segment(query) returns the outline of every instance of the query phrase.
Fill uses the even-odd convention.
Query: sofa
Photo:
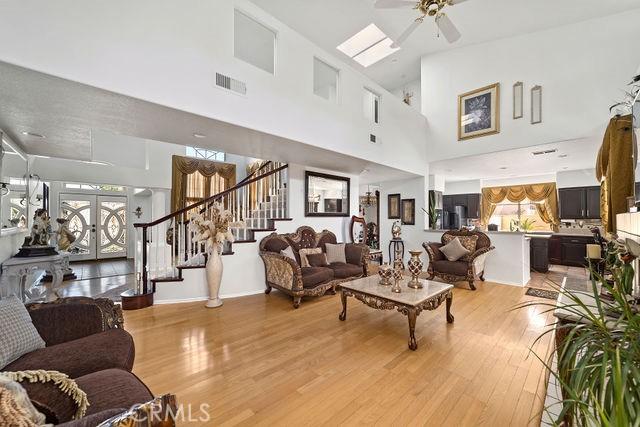
[[[321,248],[322,252],[326,254],[326,243],[337,244],[336,235],[327,229],[317,233],[313,228],[306,226],[301,226],[294,233],[282,234],[273,233],[261,240],[259,247],[261,257],[264,263],[266,286],[265,293],[268,294],[275,288],[293,297],[293,308],[298,308],[303,296],[321,296],[328,292],[335,294],[336,288],[340,283],[368,275],[368,261],[369,249],[366,245],[357,243],[345,243],[345,254],[346,262],[335,262],[326,266],[308,267],[301,267],[300,250],[305,249]],[[292,248],[295,259],[282,254],[288,247]]]
[[[480,280],[484,281],[484,270],[487,254],[495,248],[491,245],[491,241],[487,234],[479,231],[469,231],[464,229],[462,230],[450,230],[445,232],[442,236],[440,242],[426,242],[422,244],[429,256],[429,263],[427,271],[429,280],[437,277],[448,283],[454,283],[462,281],[468,282],[470,289],[476,290],[474,281],[478,276]],[[471,251],[468,255],[456,261],[449,261],[440,250],[441,247],[450,242],[453,238],[458,238],[464,247]]]
[[[46,416],[48,423],[70,427],[95,426],[108,419],[127,411],[134,405],[151,401],[155,398],[146,385],[131,372],[135,355],[134,342],[130,334],[123,329],[122,309],[106,298],[69,297],[46,303],[35,303],[25,305],[37,331],[44,341],[45,347],[26,354],[0,369],[9,372],[36,370],[48,370],[62,372],[74,380],[82,391],[86,392],[89,404],[84,418],[73,420],[76,408],[75,403],[51,383],[26,382],[21,383],[35,407]]]

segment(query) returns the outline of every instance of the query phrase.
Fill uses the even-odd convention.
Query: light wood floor
[[[205,309],[202,302],[159,306],[125,314],[125,326],[134,336],[137,354],[134,370],[155,394],[176,393],[179,403],[192,405],[194,417],[202,415],[197,409],[201,403],[210,404],[212,420],[191,425],[350,425],[357,424],[455,426],[461,425],[516,426],[538,425],[547,379],[542,365],[528,350],[550,319],[537,308],[511,310],[517,303],[531,300],[522,288],[478,282],[478,290],[474,292],[461,287],[455,289],[452,309],[456,323],[446,324],[444,304],[435,312],[423,312],[418,318],[416,330],[419,348],[415,353],[407,349],[408,329],[407,318],[399,313],[376,311],[350,298],[347,321],[341,322],[337,319],[341,308],[339,295],[305,299],[299,310],[293,310],[290,299],[275,290],[269,295],[258,295],[227,300],[221,309]],[[534,348],[542,356],[549,351],[550,339],[544,339]]]

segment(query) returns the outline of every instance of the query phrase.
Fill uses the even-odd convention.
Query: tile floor
[[[75,272],[77,279],[63,282],[57,293],[62,297],[77,296],[100,297],[109,297],[115,300],[119,301],[118,295],[125,290],[133,287],[135,281],[134,270],[134,263],[132,259],[116,259],[112,260],[73,262],[69,265]]]
[[[558,265],[550,265],[550,270],[546,273],[531,272],[531,278],[527,286],[528,287],[549,290],[554,290],[561,286],[563,278],[566,276],[578,278],[587,278],[588,274],[586,268],[582,267],[574,267]]]

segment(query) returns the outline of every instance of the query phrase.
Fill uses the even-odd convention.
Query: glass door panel
[[[96,196],[86,195],[64,194],[60,194],[60,216],[69,220],[68,227],[71,232],[76,238],[70,249],[71,256],[71,260],[87,260],[96,259],[96,249],[95,234],[96,230],[95,219],[95,206]]]
[[[126,257],[127,253],[126,201],[126,197],[120,197],[98,196],[98,204],[100,213],[99,232],[98,258]]]

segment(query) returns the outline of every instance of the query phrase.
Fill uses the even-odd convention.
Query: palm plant
[[[599,274],[593,266],[589,265],[591,275],[592,301],[585,303],[585,293],[564,289],[556,284],[551,284],[563,295],[562,303],[526,302],[519,307],[546,305],[545,314],[558,308],[572,315],[573,321],[558,323],[538,337],[536,342],[545,335],[553,331],[566,337],[557,349],[557,369],[551,369],[550,364],[536,355],[542,361],[561,387],[563,394],[562,407],[554,423],[558,425],[596,426],[640,426],[640,316],[636,302],[626,294],[624,279],[629,270],[621,269],[617,261],[633,256],[626,247],[619,247],[615,263],[607,265],[611,278]],[[601,296],[599,287],[607,291],[610,297]]]

